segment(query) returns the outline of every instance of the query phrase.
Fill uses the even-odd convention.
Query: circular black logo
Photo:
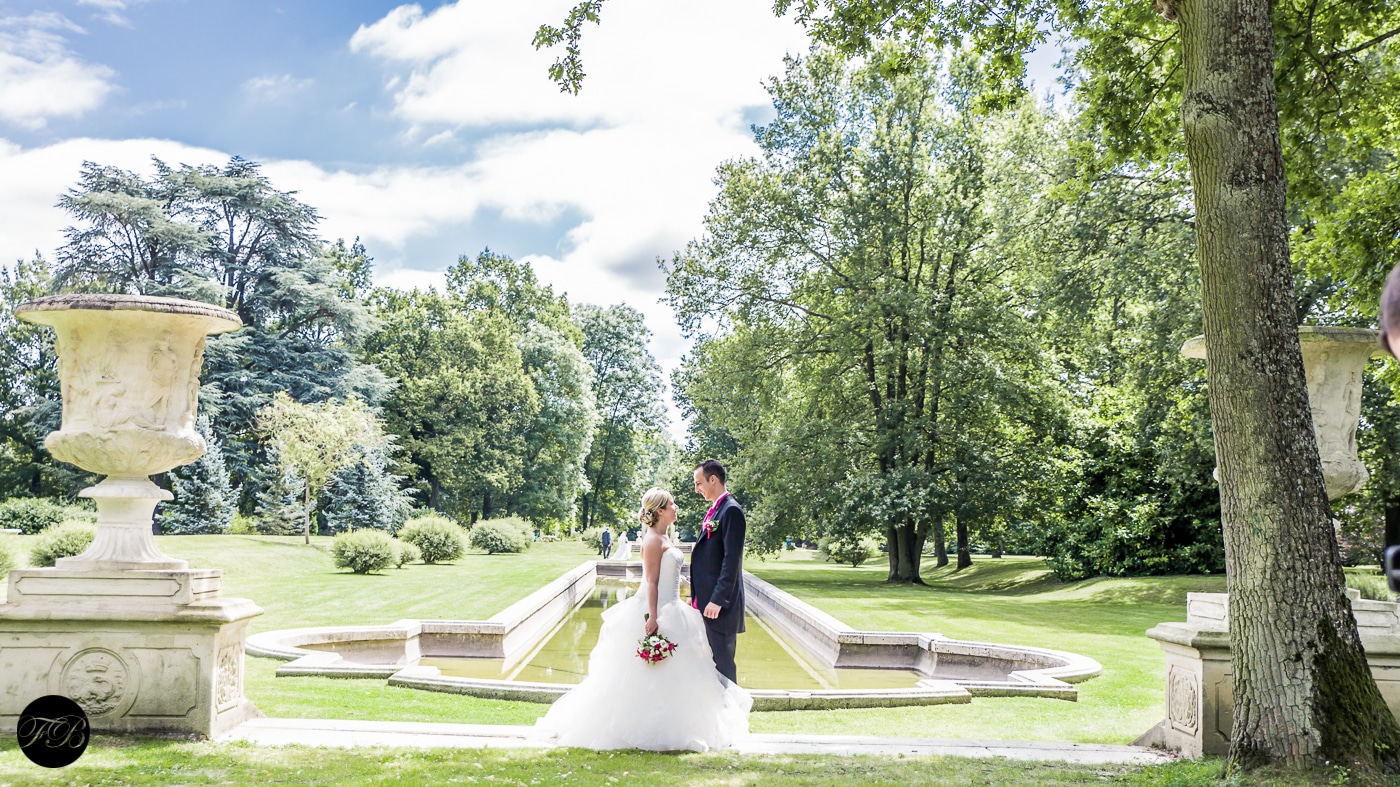
[[[49,768],[60,768],[75,762],[86,749],[91,734],[87,716],[79,705],[67,697],[59,695],[46,695],[31,702],[19,716],[17,731],[18,743],[24,754],[35,764]]]

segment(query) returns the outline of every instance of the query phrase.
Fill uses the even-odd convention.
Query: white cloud
[[[625,301],[644,312],[654,332],[653,351],[667,370],[675,367],[686,346],[669,311],[657,302],[665,285],[655,257],[667,257],[700,231],[716,166],[726,159],[756,152],[743,118],[746,110],[770,104],[761,82],[781,72],[783,55],[805,53],[809,42],[796,23],[773,17],[770,5],[749,0],[613,0],[604,7],[602,24],[585,26],[583,43],[586,78],[581,96],[562,95],[546,74],[559,51],[535,51],[529,42],[540,23],[558,24],[574,3],[570,0],[517,3],[462,0],[427,12],[417,5],[400,6],[373,24],[361,26],[351,40],[351,50],[379,59],[386,69],[385,91],[411,139],[430,130],[469,127],[499,132],[478,146],[473,160],[438,182],[437,195],[416,190],[379,221],[411,234],[414,221],[431,221],[409,205],[440,206],[439,199],[460,199],[463,210],[496,209],[512,220],[546,222],[566,209],[584,218],[567,232],[568,247],[557,254],[530,258],[539,276],[578,302],[613,303]]]
[[[539,24],[560,22],[574,0],[521,3],[463,0],[425,14],[419,5],[401,6],[370,26],[361,26],[351,40],[351,50],[378,57],[394,74],[385,89],[393,93],[396,113],[409,123],[465,126],[622,123],[666,117],[681,123],[686,118],[723,116],[743,106],[767,103],[759,81],[779,69],[784,51],[805,52],[806,38],[793,22],[774,17],[768,5],[750,0],[615,0],[604,7],[601,24],[585,26],[583,44],[587,78],[580,96],[565,95],[545,76],[549,65],[558,57],[558,50],[535,51],[530,42]]]
[[[257,102],[275,102],[289,97],[313,85],[313,79],[298,79],[289,74],[276,75],[265,75],[254,77],[247,80],[241,86],[245,95],[249,100]]]
[[[9,267],[16,259],[31,259],[36,251],[53,261],[55,251],[63,242],[62,230],[69,224],[69,219],[56,205],[60,196],[76,184],[82,162],[89,160],[145,173],[152,171],[150,158],[154,155],[170,163],[219,164],[227,161],[228,156],[220,152],[165,140],[147,139],[112,140],[72,139],[49,146],[26,149],[0,138],[0,171],[6,174],[0,181],[0,266]]]
[[[79,6],[87,6],[99,9],[101,18],[108,22],[119,26],[130,27],[131,23],[121,12],[126,10],[130,6],[143,1],[141,0],[98,0],[78,0]]]
[[[0,18],[0,120],[27,129],[42,129],[50,118],[78,116],[98,106],[112,89],[115,72],[105,66],[86,62],[70,51],[60,31],[82,33],[82,29],[61,15],[50,13],[38,13],[23,17]]]
[[[519,3],[466,0],[425,13],[419,6],[403,6],[355,33],[350,47],[384,65],[383,89],[408,141],[470,151],[458,162],[440,166],[386,164],[369,170],[336,168],[304,160],[264,161],[264,170],[278,189],[293,190],[323,215],[322,237],[361,237],[376,260],[377,283],[398,288],[442,286],[444,259],[408,259],[406,250],[428,238],[450,240],[455,229],[498,216],[517,223],[551,225],[562,216],[579,216],[559,249],[528,258],[539,277],[576,303],[626,303],[642,311],[654,333],[651,349],[668,373],[687,349],[671,314],[659,301],[665,282],[655,263],[699,233],[719,162],[755,152],[744,114],[769,102],[760,82],[781,71],[783,54],[806,51],[806,39],[795,25],[773,17],[767,5],[746,0],[614,0],[605,6],[603,24],[584,30],[586,81],[581,97],[560,94],[545,73],[557,52],[535,52],[529,41],[540,22],[558,23],[574,0]],[[58,247],[67,218],[52,205],[74,183],[83,158],[142,170],[152,152],[173,163],[223,163],[228,154],[157,140],[75,140],[25,151],[0,140],[0,171],[19,175],[0,179],[0,263]],[[259,76],[244,84],[244,100],[308,86],[288,74]]]

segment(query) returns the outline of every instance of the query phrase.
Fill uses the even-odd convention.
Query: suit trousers
[[[708,641],[712,650],[714,662],[718,672],[733,682],[737,684],[737,669],[735,661],[737,634],[718,631],[715,627],[707,625],[706,630]]]

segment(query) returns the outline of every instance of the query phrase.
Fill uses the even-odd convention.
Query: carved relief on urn
[[[185,564],[162,555],[150,539],[151,516],[158,501],[171,499],[170,493],[157,487],[146,477],[192,462],[208,449],[194,425],[206,334],[236,330],[243,325],[235,313],[211,305],[178,299],[122,295],[59,295],[29,301],[15,308],[16,317],[55,329],[63,408],[61,428],[46,437],[45,444],[54,457],[109,477],[80,494],[98,501],[98,536],[85,554],[60,560],[58,567],[80,569],[185,568]]]
[[[1380,353],[1376,331],[1352,328],[1316,326],[1299,326],[1299,336],[1313,421],[1329,499],[1334,499],[1363,488],[1370,476],[1357,455],[1356,434],[1360,419],[1362,375],[1366,361]],[[1184,344],[1181,353],[1188,357],[1205,359],[1204,337],[1195,337]]]

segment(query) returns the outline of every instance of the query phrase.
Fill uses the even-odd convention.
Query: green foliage
[[[354,395],[376,404],[387,392],[390,384],[376,369],[357,361],[353,352],[374,323],[359,296],[369,264],[361,245],[324,247],[316,233],[317,212],[289,192],[277,191],[255,163],[236,157],[222,166],[171,166],[157,159],[151,177],[91,162],[84,163],[78,183],[60,202],[74,219],[55,269],[55,285],[65,291],[126,292],[183,297],[217,304],[237,312],[246,327],[238,332],[211,337],[206,344],[201,403],[226,451],[225,460],[245,512],[251,511],[269,464],[252,427],[260,410],[281,390],[303,404]]]
[[[544,23],[538,28],[533,39],[535,49],[553,47],[563,43],[566,52],[548,68],[549,78],[558,84],[561,91],[577,95],[580,90],[585,75],[583,71],[580,44],[582,29],[584,22],[599,23],[603,0],[581,0],[571,9],[559,28]]]
[[[353,573],[365,574],[382,570],[396,564],[399,558],[399,548],[394,539],[384,532],[369,529],[342,533],[335,536],[332,545],[332,555],[335,567],[343,569],[350,569]]]
[[[34,567],[53,567],[56,560],[81,554],[91,543],[97,534],[97,527],[91,523],[76,521],[67,521],[47,528],[36,537],[29,551],[29,564]]]
[[[640,312],[623,304],[606,308],[583,304],[575,309],[574,320],[584,335],[583,355],[593,370],[592,386],[600,419],[583,467],[587,484],[579,500],[579,522],[586,528],[632,520],[630,514],[651,479],[652,469],[646,461],[646,448],[664,428],[659,367],[646,345],[650,333]]]
[[[275,461],[276,453],[272,452],[274,471],[264,475],[264,480],[257,492],[254,520],[256,532],[267,535],[290,535],[300,532],[304,526],[304,512],[305,484],[296,474],[280,468],[282,463]]]
[[[294,476],[303,480],[304,532],[309,537],[312,505],[333,474],[354,463],[367,451],[381,450],[389,443],[378,418],[361,400],[352,397],[342,402],[330,401],[312,405],[299,403],[283,392],[277,392],[270,404],[259,413],[257,428],[268,440],[273,455],[278,460],[283,478]]]
[[[0,503],[0,529],[19,529],[22,534],[31,535],[64,521],[68,509],[62,504],[50,499],[40,498],[10,498]]]
[[[1039,198],[1049,187],[1056,121],[1025,100],[1011,112],[985,116],[973,110],[985,68],[975,57],[959,55],[944,65],[916,48],[890,46],[857,63],[824,50],[787,62],[785,73],[768,85],[777,117],[754,133],[762,156],[723,164],[703,235],[667,264],[668,296],[684,329],[701,337],[675,381],[682,404],[738,480],[745,479],[754,546],[765,553],[816,528],[850,538],[881,534],[891,548],[891,580],[918,582],[923,543],[953,521],[986,529],[1014,513],[1019,491],[1063,429],[1066,403],[1051,378],[1050,358],[1034,323],[1038,251],[1026,230]]]
[[[321,498],[321,507],[328,534],[366,528],[383,530],[393,533],[404,520],[409,503],[400,492],[396,477],[388,471],[387,449],[382,448],[375,450],[361,449],[357,458],[333,473],[329,478]]]
[[[463,530],[455,521],[441,515],[427,515],[409,519],[398,532],[399,540],[417,547],[423,562],[429,564],[449,562],[459,559],[465,552],[465,540]]]
[[[459,300],[433,292],[377,290],[373,296],[381,328],[366,341],[366,353],[400,383],[382,407],[387,429],[396,435],[405,460],[401,470],[429,507],[467,521],[475,512],[488,512],[505,501],[521,482],[526,452],[525,432],[542,405],[522,362],[514,326],[503,312],[467,310]]]
[[[159,525],[163,534],[223,534],[229,532],[236,507],[220,442],[214,435],[208,417],[200,416],[197,420],[197,430],[207,443],[207,452],[194,462],[174,469],[168,475],[175,499],[161,504],[158,511]]]
[[[517,517],[503,518],[479,521],[473,527],[470,534],[470,543],[473,548],[482,550],[490,554],[523,552],[531,546],[531,535],[528,523]]]
[[[825,561],[849,564],[854,568],[869,560],[879,556],[880,552],[878,542],[872,538],[836,538],[824,537],[818,541],[818,552]]]
[[[579,540],[586,544],[591,551],[601,554],[602,548],[601,536],[604,528],[600,527],[596,527],[583,530],[579,535]],[[616,535],[614,535],[614,540],[616,539]]]
[[[1349,570],[1345,572],[1346,586],[1359,591],[1363,599],[1383,601],[1395,601],[1396,595],[1389,588],[1386,578],[1383,574]]]
[[[396,562],[395,564],[397,568],[403,568],[407,565],[413,563],[422,561],[422,554],[418,547],[411,543],[403,541],[397,541],[397,547]]]
[[[235,513],[230,523],[230,534],[235,535],[250,535],[258,532],[257,519],[251,516],[239,513]]]
[[[7,535],[0,535],[0,579],[7,577],[9,571],[17,567],[19,559],[19,547],[14,538]]]
[[[528,329],[520,339],[522,363],[542,404],[524,435],[525,460],[519,487],[509,498],[508,509],[538,524],[571,519],[585,480],[585,464],[599,419],[594,400],[593,371],[575,340],[559,330],[538,324]]]
[[[40,256],[32,261],[18,261],[12,266],[0,267],[0,487],[9,495],[35,497],[69,497],[96,480],[95,476],[70,465],[54,461],[43,444],[48,433],[59,428],[61,420],[60,392],[53,330],[17,319],[13,311],[20,303],[52,293],[52,278],[49,263]]]

